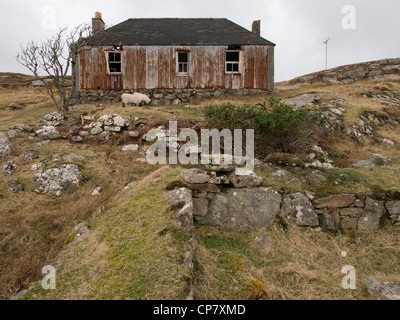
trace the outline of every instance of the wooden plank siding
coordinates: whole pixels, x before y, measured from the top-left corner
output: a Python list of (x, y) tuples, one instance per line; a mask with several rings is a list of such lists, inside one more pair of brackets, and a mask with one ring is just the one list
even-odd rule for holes
[[(118, 90), (163, 89), (249, 89), (268, 90), (268, 46), (256, 45), (242, 46), (240, 74), (225, 74), (225, 51), (229, 48), (225, 46), (124, 46), (122, 53), (122, 72), (120, 76), (111, 75), (107, 74), (107, 51), (103, 48), (93, 48), (79, 53), (79, 79), (78, 83), (81, 90)], [(189, 51), (189, 76), (184, 76), (177, 75), (177, 51)]]

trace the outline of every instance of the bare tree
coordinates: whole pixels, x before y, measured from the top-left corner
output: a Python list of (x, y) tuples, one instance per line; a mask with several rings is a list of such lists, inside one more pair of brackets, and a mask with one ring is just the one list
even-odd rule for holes
[[(60, 29), (57, 34), (42, 43), (37, 43), (31, 40), (26, 46), (20, 45), (21, 50), (17, 57), (17, 61), (22, 65), (29, 69), (38, 80), (42, 80), (43, 73), (50, 78), (51, 82), (43, 81), (46, 88), (47, 92), (56, 105), (59, 112), (64, 113), (68, 111), (71, 98), (76, 86), (74, 74), (77, 53), (87, 44), (88, 39), (92, 34), (90, 25), (81, 25), (68, 32), (67, 28)], [(72, 85), (70, 89), (67, 85), (67, 78), (72, 69)]]

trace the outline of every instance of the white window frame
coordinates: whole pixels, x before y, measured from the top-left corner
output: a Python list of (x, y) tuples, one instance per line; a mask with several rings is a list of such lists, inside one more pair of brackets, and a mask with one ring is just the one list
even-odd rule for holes
[[(225, 50), (225, 74), (241, 74), (242, 56), (242, 51), (240, 50)], [(227, 61), (227, 53), (228, 53), (231, 52), (239, 53), (239, 61)], [(239, 66), (238, 67), (238, 71), (228, 71), (228, 65), (230, 64)]]
[[(180, 76), (189, 76), (190, 72), (190, 51), (178, 50), (176, 54), (177, 64), (177, 75)], [(181, 54), (182, 53), (186, 53), (187, 55), (188, 61), (186, 62), (180, 62), (179, 59), (179, 54)], [(187, 69), (187, 72), (179, 72), (181, 64), (182, 66), (186, 65)]]
[[(107, 68), (107, 73), (110, 75), (118, 75), (122, 74), (122, 70), (123, 52), (121, 51), (108, 51), (106, 52)], [(110, 62), (113, 63), (120, 63), (121, 67), (121, 71), (119, 72), (111, 72), (110, 67), (110, 63), (109, 59), (110, 53), (119, 53), (121, 58), (120, 62)]]

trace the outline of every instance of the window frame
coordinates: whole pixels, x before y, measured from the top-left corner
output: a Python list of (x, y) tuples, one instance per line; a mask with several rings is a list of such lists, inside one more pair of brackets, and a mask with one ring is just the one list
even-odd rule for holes
[[(114, 50), (112, 51), (108, 51), (106, 52), (107, 66), (107, 73), (110, 75), (118, 75), (122, 74), (122, 68), (123, 57), (123, 53), (122, 51)], [(121, 71), (117, 72), (111, 71), (110, 66), (111, 63), (118, 64), (120, 64), (120, 69)], [(118, 62), (114, 61), (110, 61), (110, 54), (120, 54), (120, 61)]]
[[(225, 50), (225, 74), (233, 74), (231, 75), (237, 74), (241, 74), (242, 70), (242, 57), (243, 51), (241, 50)], [(228, 61), (227, 58), (227, 54), (229, 53), (238, 53), (239, 55), (239, 60), (237, 61)], [(238, 71), (233, 71), (233, 66), (236, 65), (238, 66)], [(228, 71), (228, 65), (231, 64), (232, 66), (232, 71)]]
[[(182, 50), (177, 50), (176, 53), (176, 68), (177, 76), (190, 76), (190, 62), (191, 58), (190, 51)], [(179, 57), (180, 53), (181, 55), (182, 53), (187, 54), (187, 62), (180, 62)], [(180, 72), (181, 68), (180, 70), (181, 64), (182, 66), (186, 65), (187, 69), (187, 71), (185, 72)], [(184, 70), (183, 68), (182, 70)]]

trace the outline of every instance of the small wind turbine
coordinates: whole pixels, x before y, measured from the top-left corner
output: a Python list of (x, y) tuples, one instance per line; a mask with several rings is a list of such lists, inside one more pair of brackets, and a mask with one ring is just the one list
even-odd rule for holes
[(328, 42), (332, 40), (329, 36), (322, 44), (324, 44), (326, 47), (326, 53), (325, 68), (327, 71), (328, 67)]

